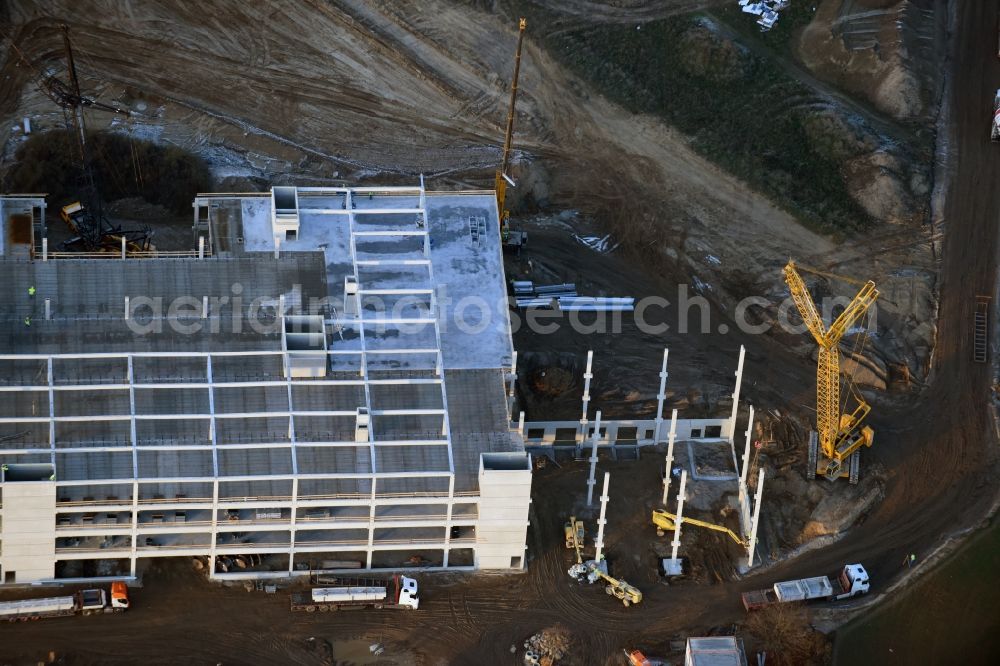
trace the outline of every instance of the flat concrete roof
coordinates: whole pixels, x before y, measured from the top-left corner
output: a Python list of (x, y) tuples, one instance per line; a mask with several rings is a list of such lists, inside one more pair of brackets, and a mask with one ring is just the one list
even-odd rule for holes
[[(282, 240), (275, 257), (270, 196), (209, 196), (216, 244), (214, 255), (203, 259), (63, 259), (33, 262), (5, 255), (0, 261), (0, 283), (9, 287), (0, 307), (0, 458), (10, 463), (54, 463), (62, 497), (95, 493), (86, 481), (102, 481), (105, 490), (139, 477), (147, 494), (200, 496), (214, 477), (225, 481), (224, 496), (289, 495), (288, 477), (300, 477), (300, 494), (370, 493), (372, 476), (394, 492), (448, 492), (434, 477), (454, 477), (456, 491), (475, 491), (480, 453), (524, 450), (509, 432), (504, 381), (512, 353), (496, 207), (492, 194), (405, 194), (299, 188), (300, 232), (295, 240)], [(281, 311), (322, 315), (328, 353), (325, 378), (285, 380), (280, 317)], [(360, 314), (344, 311), (344, 277), (356, 278), (362, 293)], [(371, 413), (372, 442), (355, 442), (356, 411), (361, 406)], [(360, 213), (345, 215), (347, 198)], [(51, 319), (45, 319), (44, 300), (49, 299)], [(486, 308), (468, 304), (475, 296)]]

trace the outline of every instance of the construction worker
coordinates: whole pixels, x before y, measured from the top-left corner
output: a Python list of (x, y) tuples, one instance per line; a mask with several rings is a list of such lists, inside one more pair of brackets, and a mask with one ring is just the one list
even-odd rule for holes
[(30, 327), (31, 325), (31, 317), (27, 315), (24, 319), (24, 323), (26, 327)]
[(28, 289), (28, 293), (29, 297), (33, 299), (35, 295), (36, 291), (36, 289), (33, 284)]

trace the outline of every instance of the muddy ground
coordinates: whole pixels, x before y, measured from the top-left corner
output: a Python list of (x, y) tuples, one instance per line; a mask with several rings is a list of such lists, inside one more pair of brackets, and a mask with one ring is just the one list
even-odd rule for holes
[[(515, 335), (524, 371), (556, 365), (578, 372), (587, 348), (595, 350), (594, 408), (625, 416), (653, 405), (663, 346), (671, 347), (670, 402), (688, 412), (724, 413), (739, 344), (748, 345), (745, 399), (802, 429), (810, 419), (814, 369), (808, 337), (779, 333), (751, 336), (731, 325), (735, 301), (760, 292), (775, 305), (783, 298), (779, 269), (789, 255), (824, 268), (875, 279), (886, 296), (873, 358), (876, 442), (864, 464), (879, 484), (879, 501), (843, 539), (747, 580), (733, 581), (734, 547), (710, 534), (684, 546), (703, 555), (699, 577), (668, 587), (654, 579), (648, 510), (660, 487), (653, 463), (601, 463), (612, 475), (609, 558), (648, 595), (642, 606), (624, 611), (595, 588), (578, 588), (564, 573), (570, 558), (561, 545), (561, 522), (579, 501), (583, 471), (579, 464), (538, 473), (528, 573), (522, 577), (426, 578), (426, 608), (412, 615), (366, 613), (334, 618), (290, 617), (283, 597), (206, 585), (182, 562), (148, 571), (133, 614), (0, 628), (18, 639), (12, 658), (30, 663), (53, 650), (69, 663), (170, 662), (180, 653), (196, 663), (328, 663), (342, 640), (384, 641), (399, 663), (514, 663), (509, 646), (562, 621), (573, 630), (575, 663), (616, 663), (626, 645), (666, 652), (671, 638), (709, 631), (741, 620), (737, 593), (784, 578), (832, 572), (848, 560), (865, 562), (879, 591), (899, 574), (904, 553), (928, 554), (947, 537), (977, 523), (995, 496), (996, 442), (992, 402), (992, 367), (971, 362), (971, 311), (975, 295), (994, 292), (999, 195), (989, 186), (1000, 174), (985, 128), (1000, 70), (995, 58), (997, 9), (985, 3), (960, 3), (948, 60), (944, 117), (936, 116), (934, 77), (910, 67), (921, 102), (919, 113), (901, 120), (888, 65), (857, 51), (843, 68), (866, 69), (868, 80), (843, 105), (889, 138), (935, 137), (942, 165), (923, 164), (939, 194), (926, 194), (914, 220), (880, 224), (859, 235), (828, 237), (798, 224), (791, 214), (698, 154), (685, 137), (652, 113), (627, 113), (565, 67), (528, 35), (518, 122), (518, 178), (530, 195), (515, 220), (530, 232), (529, 250), (507, 266), (511, 277), (577, 282), (582, 293), (628, 296), (663, 295), (674, 303), (679, 283), (699, 287), (712, 304), (709, 331), (681, 335), (677, 312), (665, 313), (672, 330), (654, 336), (626, 327), (621, 335)], [(300, 4), (267, 14), (253, 6), (186, 11), (164, 2), (8, 8), (4, 23), (33, 60), (59, 62), (58, 21), (70, 20), (87, 88), (143, 112), (120, 130), (194, 149), (210, 161), (220, 182), (244, 191), (274, 181), (405, 180), (425, 171), (433, 187), (488, 186), (502, 132), (513, 23), (504, 3), (443, 3), (418, 11), (412, 3), (348, 2)], [(821, 497), (801, 483), (801, 441), (792, 432), (761, 455), (784, 482), (765, 495), (764, 515), (782, 516), (769, 542), (792, 550)], [(29, 73), (7, 58), (0, 73), (0, 132), (9, 158), (18, 117), (30, 114), (37, 129), (62, 125), (62, 114), (29, 85)], [(716, 12), (725, 3), (587, 3), (583, 13), (540, 2), (558, 13), (558, 30), (655, 21), (699, 5)], [(788, 47), (751, 43), (822, 95), (838, 95), (836, 42)], [(670, 229), (662, 248), (599, 254), (573, 240), (631, 219)], [(532, 418), (577, 418), (581, 385), (570, 382), (563, 394), (545, 400), (522, 394)], [(874, 9), (886, 29), (907, 24), (879, 3), (825, 1), (813, 29), (834, 29), (839, 13)], [(865, 171), (891, 195), (910, 165), (875, 148)], [(940, 37), (914, 30), (885, 38), (930, 49)], [(902, 57), (886, 47), (883, 61), (926, 62), (927, 54)], [(923, 16), (937, 26), (947, 24), (946, 10)], [(852, 22), (853, 37), (870, 34)]]

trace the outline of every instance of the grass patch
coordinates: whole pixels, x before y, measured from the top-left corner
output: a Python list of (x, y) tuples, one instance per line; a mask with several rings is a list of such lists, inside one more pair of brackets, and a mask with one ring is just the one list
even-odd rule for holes
[[(529, 3), (515, 3), (518, 13), (528, 16), (532, 39), (541, 41), (550, 54), (610, 99), (632, 112), (658, 115), (691, 137), (693, 148), (783, 207), (805, 224), (824, 233), (845, 234), (868, 228), (874, 220), (850, 197), (838, 162), (814, 149), (804, 128), (807, 117), (817, 111), (809, 105), (820, 102), (812, 91), (786, 74), (778, 65), (712, 33), (709, 22), (699, 16), (682, 16), (636, 25), (587, 27), (567, 32), (545, 32), (544, 25), (553, 18), (550, 13)], [(788, 42), (792, 31), (812, 14), (807, 7), (798, 12), (784, 12), (778, 26), (765, 38)]]
[(993, 664), (1000, 651), (1000, 587), (996, 583), (1000, 560), (1000, 523), (995, 523), (972, 539), (947, 561), (912, 587), (899, 593), (895, 598), (872, 613), (861, 616), (838, 631), (835, 637), (834, 664), (846, 666), (932, 664)]
[[(96, 132), (88, 134), (88, 141), (93, 150), (95, 174), (100, 184), (100, 195), (105, 202), (136, 196), (179, 214), (189, 213), (195, 193), (210, 191), (212, 181), (208, 167), (201, 158), (174, 146), (165, 146), (106, 132)], [(33, 135), (16, 150), (15, 161), (4, 178), (4, 190), (12, 192), (45, 192), (49, 194), (49, 205), (56, 208), (78, 200), (81, 192), (81, 171), (78, 158), (79, 148), (73, 133), (67, 130), (55, 130)]]

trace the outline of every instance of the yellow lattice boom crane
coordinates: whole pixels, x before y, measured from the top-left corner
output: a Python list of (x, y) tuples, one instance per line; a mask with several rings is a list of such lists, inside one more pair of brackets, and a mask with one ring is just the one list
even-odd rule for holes
[[(857, 482), (859, 471), (859, 450), (862, 446), (871, 447), (875, 433), (870, 427), (861, 425), (872, 409), (855, 391), (856, 408), (849, 413), (841, 406), (839, 344), (844, 335), (866, 314), (880, 294), (872, 280), (864, 283), (798, 266), (790, 259), (784, 270), (784, 276), (794, 302), (806, 326), (819, 346), (817, 365), (816, 437), (810, 439), (808, 475), (820, 474), (831, 480), (848, 476), (852, 484)], [(856, 296), (827, 328), (799, 272), (799, 268), (806, 271), (863, 285)]]
[(519, 18), (518, 37), (510, 95), (510, 101), (506, 123), (505, 135), (500, 166), (495, 173), (495, 186), (503, 249), (518, 249), (526, 243), (526, 234), (522, 232), (512, 232), (509, 223), (510, 213), (506, 206), (506, 191), (509, 183), (514, 184), (508, 173), (511, 153), (518, 85), (524, 33), (526, 28), (526, 19)]

